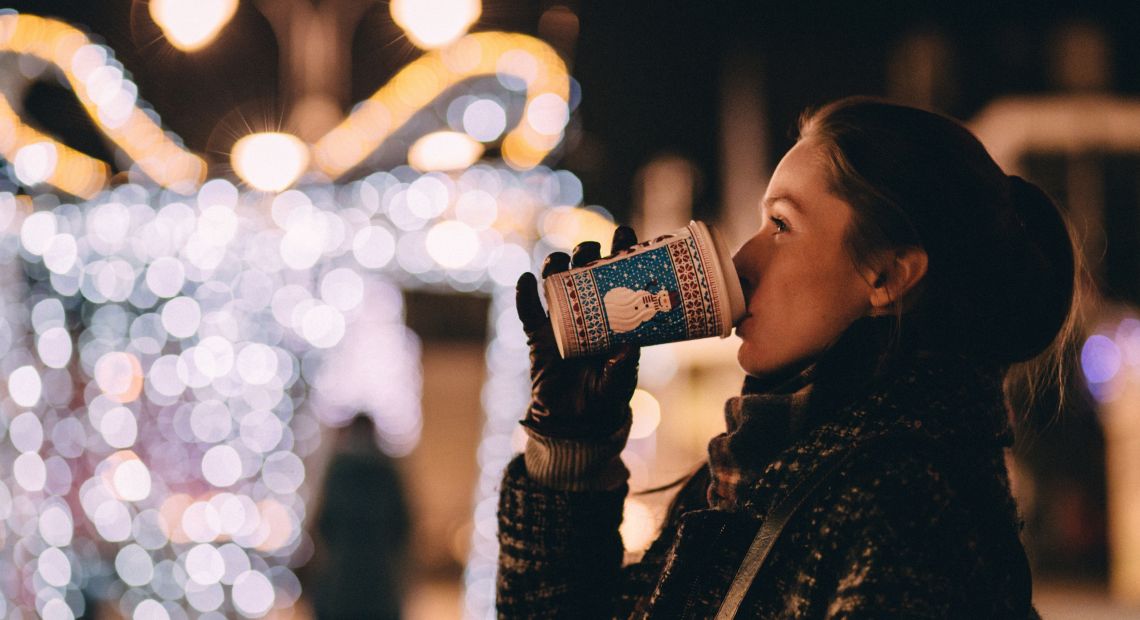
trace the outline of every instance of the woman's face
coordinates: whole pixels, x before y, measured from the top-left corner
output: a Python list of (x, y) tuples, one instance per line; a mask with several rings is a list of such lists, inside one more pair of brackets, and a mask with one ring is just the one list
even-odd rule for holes
[(739, 364), (750, 375), (763, 375), (803, 362), (819, 353), (836, 340), (851, 323), (870, 312), (873, 273), (859, 271), (847, 251), (843, 241), (854, 212), (848, 203), (829, 192), (826, 154), (818, 142), (799, 141), (778, 164), (761, 203), (762, 226), (733, 258), (743, 285), (748, 312), (735, 330), (743, 342), (738, 353)]

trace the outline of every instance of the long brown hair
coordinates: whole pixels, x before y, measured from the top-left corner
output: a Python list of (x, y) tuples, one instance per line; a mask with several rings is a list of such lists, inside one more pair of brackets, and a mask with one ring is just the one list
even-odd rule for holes
[(1067, 361), (1076, 337), (1080, 266), (1070, 226), (1061, 210), (1039, 187), (1019, 177), (1006, 175), (971, 131), (947, 116), (870, 98), (856, 97), (837, 101), (801, 116), (798, 139), (819, 141), (829, 156), (832, 191), (851, 205), (855, 214), (844, 243), (857, 266), (866, 266), (882, 252), (905, 247), (922, 247), (929, 257), (929, 268), (912, 306), (900, 320), (906, 320), (905, 336), (916, 346), (958, 352), (1012, 367), (1008, 375), (1055, 383), (1063, 393)]

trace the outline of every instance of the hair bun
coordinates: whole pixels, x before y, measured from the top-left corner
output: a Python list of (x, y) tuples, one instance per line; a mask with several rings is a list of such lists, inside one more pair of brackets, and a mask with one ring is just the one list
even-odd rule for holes
[(1071, 309), (1074, 291), (1075, 259), (1073, 243), (1063, 215), (1052, 199), (1038, 186), (1016, 175), (1010, 175), (1008, 179), (1010, 204), (1025, 244), (1012, 244), (1009, 249), (1011, 262), (1004, 268), (1011, 278), (1007, 283), (1011, 297), (1020, 300), (1019, 319), (1002, 327), (1008, 330), (1003, 340), (1004, 356), (1010, 362), (1022, 361), (1033, 357), (1049, 346), (1063, 326)]

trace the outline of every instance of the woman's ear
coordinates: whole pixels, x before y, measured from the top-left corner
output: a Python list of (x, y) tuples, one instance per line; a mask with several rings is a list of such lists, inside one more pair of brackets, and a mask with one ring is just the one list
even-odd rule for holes
[(908, 247), (899, 249), (879, 263), (879, 267), (869, 279), (872, 287), (869, 300), (872, 307), (872, 314), (885, 314), (898, 302), (914, 291), (926, 273), (928, 265), (928, 256), (924, 249), (917, 247)]

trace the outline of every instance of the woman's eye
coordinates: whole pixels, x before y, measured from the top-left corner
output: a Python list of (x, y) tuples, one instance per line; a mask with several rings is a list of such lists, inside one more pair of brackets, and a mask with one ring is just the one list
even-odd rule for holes
[(770, 216), (769, 218), (771, 222), (772, 222), (776, 229), (776, 233), (786, 232), (788, 227), (786, 222), (782, 219), (776, 216)]

